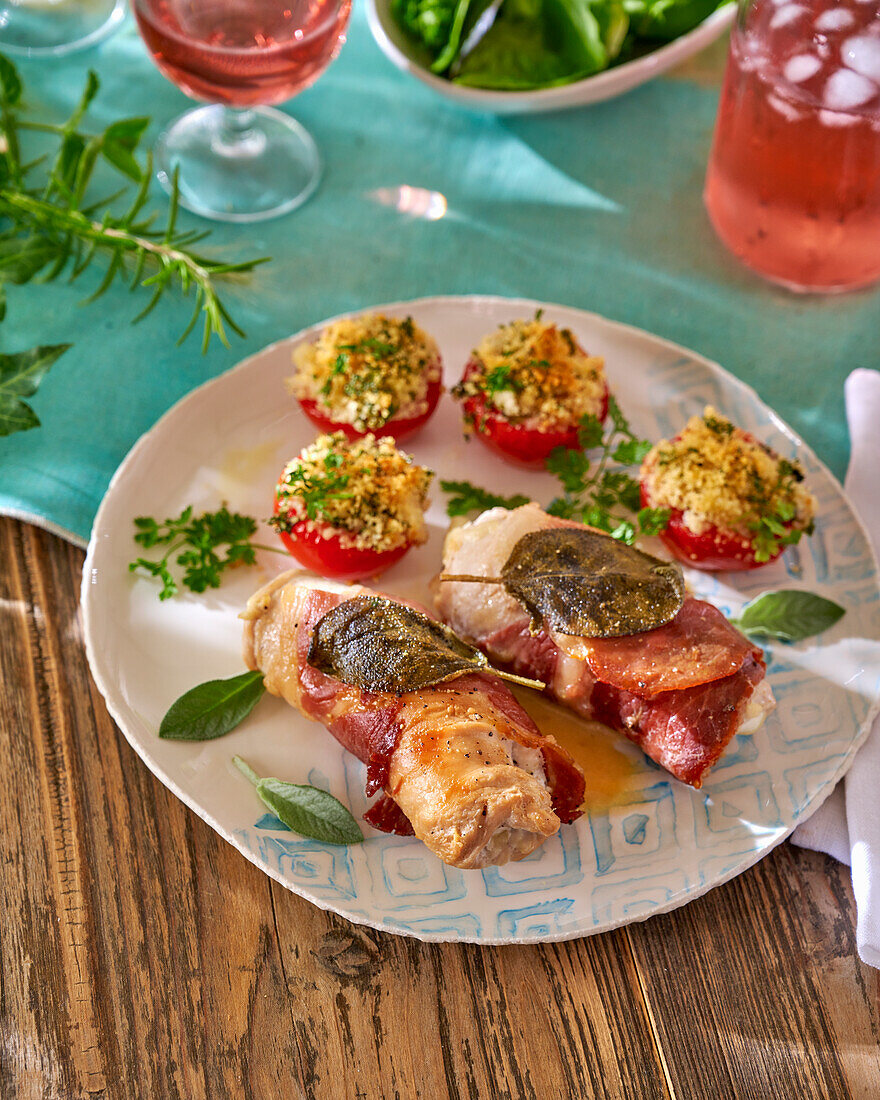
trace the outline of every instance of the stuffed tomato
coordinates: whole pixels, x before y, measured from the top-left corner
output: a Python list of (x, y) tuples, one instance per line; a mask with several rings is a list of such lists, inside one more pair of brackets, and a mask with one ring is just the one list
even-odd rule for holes
[(750, 570), (778, 559), (785, 548), (812, 532), (816, 501), (804, 483), (803, 471), (798, 463), (784, 458), (717, 413), (711, 406), (706, 408), (702, 417), (693, 417), (680, 434), (653, 447), (642, 463), (640, 481), (642, 505), (669, 510), (669, 522), (659, 537), (680, 560), (694, 567), (711, 571)]
[(518, 320), (497, 329), (478, 345), (467, 364), (462, 378), (452, 392), (462, 406), (466, 428), (499, 456), (524, 466), (541, 467), (555, 447), (579, 449), (579, 428), (585, 415), (604, 420), (609, 405), (603, 358), (586, 354), (570, 330), (543, 320), (539, 314), (532, 321)]
[(367, 315), (335, 321), (324, 328), (313, 343), (302, 345), (294, 351), (294, 372), (287, 384), (310, 420), (324, 432), (342, 431), (350, 440), (372, 433), (400, 440), (421, 428), (435, 411), (441, 392), (442, 363), (436, 342), (408, 317), (401, 320), (381, 315)]
[(394, 565), (412, 546), (424, 543), (427, 538), (424, 516), (432, 473), (414, 463), (410, 456), (398, 450), (392, 438), (367, 435), (363, 439), (348, 440), (342, 431), (321, 436), (286, 466), (276, 487), (273, 526), (287, 549), (300, 564), (324, 576), (349, 581), (376, 576)]

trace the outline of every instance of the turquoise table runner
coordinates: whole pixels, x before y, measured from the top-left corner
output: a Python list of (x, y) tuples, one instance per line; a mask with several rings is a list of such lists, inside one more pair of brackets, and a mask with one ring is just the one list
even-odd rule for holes
[[(110, 477), (133, 443), (177, 398), (261, 347), (329, 315), (385, 301), (435, 294), (484, 293), (531, 297), (585, 308), (667, 337), (715, 359), (752, 386), (842, 476), (848, 452), (842, 382), (853, 368), (879, 366), (878, 291), (827, 299), (803, 299), (775, 290), (740, 268), (716, 242), (703, 211), (701, 192), (724, 54), (722, 44), (670, 75), (611, 102), (568, 112), (503, 120), (457, 108), (393, 68), (373, 43), (362, 11), (356, 9), (343, 53), (316, 85), (289, 104), (321, 145), (326, 173), (318, 194), (298, 213), (254, 226), (217, 226), (211, 243), (231, 256), (270, 254), (275, 259), (232, 299), (233, 311), (248, 335), (228, 349), (215, 343), (203, 358), (196, 339), (175, 347), (190, 310), (171, 298), (138, 326), (129, 323), (145, 300), (118, 288), (87, 308), (78, 305), (91, 287), (62, 283), (10, 288), (8, 318), (0, 328), (1, 350), (13, 351), (39, 343), (73, 342), (32, 401), (43, 427), (0, 440), (0, 511), (33, 520), (83, 543)], [(48, 119), (64, 118), (79, 95), (87, 66), (103, 80), (94, 122), (103, 126), (122, 113), (152, 115), (151, 137), (189, 103), (152, 65), (131, 25), (96, 50), (61, 61), (21, 63), (30, 104)], [(410, 188), (438, 193), (433, 202)]]

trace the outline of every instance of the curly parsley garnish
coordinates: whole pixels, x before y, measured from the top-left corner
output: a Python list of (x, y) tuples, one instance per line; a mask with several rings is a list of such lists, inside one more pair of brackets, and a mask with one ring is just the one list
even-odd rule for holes
[(752, 544), (756, 562), (766, 562), (777, 556), (781, 548), (798, 543), (803, 535), (813, 534), (814, 524), (812, 520), (804, 527), (791, 526), (797, 517), (797, 509), (792, 499), (780, 498), (779, 493), (790, 493), (794, 485), (803, 480), (804, 474), (796, 463), (780, 458), (778, 462), (778, 474), (776, 483), (769, 492), (755, 502), (757, 506), (772, 507), (772, 511), (760, 516), (758, 520), (747, 524), (752, 534)]
[(151, 517), (141, 516), (134, 520), (137, 531), (133, 539), (144, 548), (164, 547), (165, 553), (159, 560), (140, 557), (129, 563), (129, 572), (141, 570), (162, 581), (159, 600), (165, 600), (177, 595), (179, 588), (171, 569), (172, 562), (184, 570), (180, 583), (197, 594), (220, 586), (221, 574), (228, 568), (239, 565), (254, 565), (256, 549), (284, 552), (251, 541), (257, 529), (257, 521), (251, 517), (231, 512), (224, 505), (219, 511), (194, 517), (192, 506), (188, 506), (175, 518), (169, 518), (161, 522)]
[[(547, 459), (546, 468), (558, 478), (564, 490), (563, 495), (552, 500), (547, 508), (548, 514), (574, 519), (606, 532), (630, 545), (638, 534), (655, 535), (664, 529), (669, 519), (669, 509), (641, 508), (639, 481), (622, 468), (639, 464), (651, 448), (650, 442), (637, 438), (615, 399), (609, 396), (610, 427), (606, 430), (595, 415), (587, 415), (582, 418), (579, 430), (580, 451), (557, 447)], [(592, 459), (585, 452), (599, 450), (598, 458)]]
[[(623, 468), (639, 464), (651, 448), (650, 442), (639, 439), (632, 431), (616, 400), (609, 396), (610, 427), (606, 430), (595, 415), (587, 414), (581, 420), (578, 433), (581, 450), (556, 447), (546, 461), (546, 467), (561, 483), (563, 495), (553, 499), (546, 509), (549, 514), (576, 520), (606, 532), (630, 545), (638, 534), (655, 535), (664, 529), (669, 520), (669, 509), (641, 508), (639, 482)], [(452, 517), (493, 507), (516, 508), (529, 502), (530, 498), (519, 494), (508, 497), (500, 496), (465, 481), (441, 481), (441, 487), (452, 497), (447, 503), (447, 514)], [(599, 450), (599, 455), (591, 457), (586, 453)]]
[(440, 481), (441, 488), (451, 497), (447, 504), (447, 514), (451, 517), (467, 515), (470, 511), (482, 511), (495, 507), (513, 509), (529, 503), (531, 498), (520, 494), (505, 497), (490, 492), (467, 481)]

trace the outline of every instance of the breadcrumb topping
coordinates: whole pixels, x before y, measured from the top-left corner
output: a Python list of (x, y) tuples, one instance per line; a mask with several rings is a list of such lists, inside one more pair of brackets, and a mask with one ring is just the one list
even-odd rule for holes
[(293, 355), (295, 373), (287, 380), (288, 388), (297, 398), (315, 400), (321, 412), (338, 422), (350, 423), (359, 431), (380, 430), (392, 417), (407, 418), (420, 415), (428, 409), (428, 385), (441, 379), (441, 360), (436, 342), (409, 317), (398, 319), (376, 314), (337, 321), (324, 328), (314, 343), (298, 346)]
[(789, 531), (811, 532), (816, 508), (815, 498), (803, 483), (803, 473), (799, 463), (785, 459), (722, 416), (712, 406), (706, 406), (702, 417), (692, 416), (682, 432), (671, 441), (660, 441), (647, 455), (642, 466), (642, 478), (652, 506), (681, 510), (684, 524), (695, 534), (701, 534), (712, 527), (753, 540), (767, 525), (772, 535), (774, 523)]
[(328, 538), (339, 535), (343, 546), (386, 551), (403, 545), (422, 544), (428, 539), (424, 516), (432, 472), (414, 463), (411, 456), (399, 450), (391, 437), (377, 438), (371, 434), (355, 441), (348, 441), (342, 431), (320, 436), (285, 467), (278, 491), (279, 509), (272, 522), (277, 529), (289, 532), (294, 525), (305, 521), (308, 529)]
[(533, 320), (517, 320), (500, 328), (483, 339), (473, 353), (467, 377), (452, 390), (458, 400), (474, 396), (485, 396), (487, 409), (534, 428), (546, 430), (561, 424), (577, 423), (586, 414), (601, 415), (606, 393), (604, 362), (601, 357), (588, 355), (580, 346), (570, 330), (542, 320), (539, 313)]

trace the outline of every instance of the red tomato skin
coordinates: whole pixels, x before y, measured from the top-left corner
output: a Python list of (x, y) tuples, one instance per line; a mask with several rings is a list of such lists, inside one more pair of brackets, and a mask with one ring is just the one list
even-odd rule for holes
[[(780, 546), (775, 554), (766, 561), (757, 561), (752, 541), (741, 536), (723, 531), (714, 526), (699, 534), (694, 533), (684, 523), (682, 510), (671, 509), (670, 519), (666, 529), (659, 536), (668, 549), (680, 560), (691, 567), (712, 572), (728, 572), (753, 570), (776, 560), (784, 549)], [(649, 497), (644, 481), (640, 485), (641, 502), (644, 507), (656, 507)]]
[[(322, 533), (308, 527), (308, 520), (292, 525), (290, 532), (278, 531), (279, 537), (287, 550), (301, 565), (321, 575), (345, 582), (350, 582), (379, 575), (399, 561), (410, 548), (410, 542), (386, 551), (343, 546), (339, 534), (326, 539)], [(281, 510), (281, 502), (276, 494), (274, 511), (277, 515)]]
[[(486, 395), (480, 394), (466, 398), (463, 402), (464, 413), (472, 423), (476, 437), (489, 449), (507, 461), (526, 468), (539, 469), (543, 467), (551, 452), (558, 446), (579, 451), (578, 424), (574, 423), (549, 431), (543, 431), (516, 424), (496, 411), (487, 411)], [(609, 392), (606, 384), (599, 416), (601, 422), (607, 417)], [(478, 369), (474, 360), (470, 360), (466, 366), (462, 382)]]
[[(381, 427), (371, 431), (376, 437), (391, 436), (397, 442), (404, 438), (412, 435), (420, 429), (432, 415), (436, 408), (442, 391), (440, 379), (429, 381), (426, 394), (427, 409), (416, 417), (393, 418)], [(350, 441), (362, 438), (369, 433), (355, 428), (353, 424), (335, 420), (330, 416), (325, 414), (317, 400), (309, 398), (299, 398), (299, 403), (303, 411), (310, 421), (323, 432), (328, 433), (342, 431)]]

